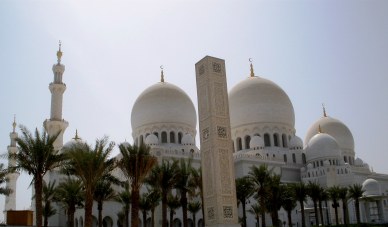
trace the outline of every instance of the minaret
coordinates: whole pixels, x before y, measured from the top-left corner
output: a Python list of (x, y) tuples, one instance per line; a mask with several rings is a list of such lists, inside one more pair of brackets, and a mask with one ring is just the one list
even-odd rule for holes
[[(7, 175), (8, 180), (5, 187), (11, 190), (10, 194), (5, 197), (5, 201), (4, 216), (6, 219), (6, 212), (10, 210), (16, 210), (16, 183), (19, 176), (19, 172), (12, 172)], [(15, 167), (16, 165), (16, 161), (13, 157), (17, 152), (16, 140), (18, 137), (18, 135), (15, 130), (16, 126), (16, 121), (14, 116), (14, 121), (12, 125), (13, 126), (13, 130), (10, 134), (10, 144), (8, 147), (8, 167)]]
[(62, 81), (63, 74), (65, 70), (65, 66), (61, 62), (62, 53), (61, 48), (61, 42), (59, 42), (59, 49), (57, 52), (57, 64), (54, 64), (52, 68), (54, 75), (54, 82), (50, 83), (49, 87), (51, 94), (51, 112), (50, 119), (44, 120), (44, 127), (49, 135), (49, 136), (53, 136), (60, 132), (60, 133), (56, 140), (53, 147), (57, 150), (61, 149), (63, 145), (63, 134), (68, 126), (68, 122), (62, 118), (62, 110), (63, 94), (66, 89), (66, 85)]
[[(51, 110), (50, 119), (45, 120), (43, 124), (45, 129), (49, 136), (55, 136), (58, 132), (59, 134), (54, 144), (54, 150), (60, 150), (63, 146), (63, 134), (68, 126), (68, 122), (63, 119), (62, 114), (63, 93), (65, 92), (66, 88), (66, 84), (62, 80), (65, 67), (61, 62), (62, 53), (61, 48), (61, 42), (59, 42), (59, 49), (57, 52), (57, 63), (53, 65), (52, 69), (54, 74), (54, 81), (49, 84), (49, 89), (51, 93)], [(52, 204), (58, 212), (54, 215), (49, 218), (49, 224), (52, 226), (64, 226), (66, 222), (66, 216), (63, 211), (58, 204)], [(56, 168), (45, 175), (44, 180), (47, 182), (51, 182), (56, 181), (56, 184), (59, 184), (64, 178)], [(32, 202), (32, 207), (34, 207), (35, 199)]]

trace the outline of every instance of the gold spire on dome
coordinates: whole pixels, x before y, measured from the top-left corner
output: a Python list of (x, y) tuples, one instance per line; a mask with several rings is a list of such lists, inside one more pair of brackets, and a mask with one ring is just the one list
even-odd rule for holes
[(250, 77), (255, 77), (254, 72), (253, 66), (252, 62), (253, 62), (252, 58), (249, 58), (250, 66)]
[(161, 72), (161, 82), (164, 82), (164, 78), (163, 65), (160, 66)]
[(15, 129), (17, 125), (16, 122), (16, 115), (14, 115), (14, 120), (12, 125), (13, 127), (13, 133), (15, 133)]
[(76, 128), (76, 133), (74, 138), (71, 139), (77, 140), (81, 140), (81, 139), (78, 135), (78, 131)]
[(324, 117), (327, 117), (327, 115), (324, 103), (322, 103), (323, 113)]
[(319, 125), (318, 128), (318, 133), (322, 133), (321, 125)]
[(57, 56), (58, 64), (60, 64), (62, 55), (61, 46), (61, 42), (59, 39), (59, 50), (57, 52)]

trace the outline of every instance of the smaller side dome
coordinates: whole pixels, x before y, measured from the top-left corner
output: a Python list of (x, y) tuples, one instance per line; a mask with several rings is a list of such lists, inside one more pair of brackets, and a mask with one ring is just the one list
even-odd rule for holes
[(188, 134), (186, 134), (182, 137), (182, 141), (181, 139), (183, 145), (194, 145), (194, 139), (191, 135), (187, 133)]
[(152, 134), (151, 134), (147, 136), (145, 140), (145, 144), (149, 146), (152, 145), (158, 145), (159, 143), (158, 137), (156, 135)]
[(375, 180), (370, 178), (370, 179), (365, 180), (362, 185), (362, 189), (366, 192), (363, 193), (363, 196), (367, 197), (374, 196), (380, 196), (381, 194), (380, 184)]
[(63, 147), (65, 148), (69, 148), (75, 145), (76, 144), (81, 144), (86, 143), (78, 136), (78, 132), (76, 129), (76, 132), (75, 137), (71, 139), (71, 140), (66, 143), (65, 143)]
[(307, 162), (319, 158), (340, 158), (341, 152), (339, 148), (339, 146), (337, 142), (333, 137), (328, 134), (324, 133), (319, 133), (311, 138), (306, 148), (306, 156)]
[(290, 143), (289, 147), (292, 149), (303, 149), (303, 142), (301, 138), (297, 136), (293, 136), (290, 141)]
[(364, 163), (362, 159), (358, 158), (357, 158), (354, 163), (355, 163), (356, 166), (363, 166)]
[(264, 141), (261, 137), (256, 135), (255, 137), (254, 135), (250, 141), (249, 146), (250, 144), (250, 148), (255, 149), (260, 149), (264, 148)]

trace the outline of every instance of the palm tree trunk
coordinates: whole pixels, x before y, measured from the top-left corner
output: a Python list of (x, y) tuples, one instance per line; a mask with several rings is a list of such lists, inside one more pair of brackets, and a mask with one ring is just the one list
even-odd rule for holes
[(51, 205), (50, 206), (50, 202), (46, 202), (46, 203), (44, 207), (46, 216), (45, 214), (43, 218), (43, 223), (44, 227), (47, 227), (48, 225), (48, 217), (47, 215), (49, 214), (49, 210)]
[(151, 211), (151, 227), (155, 227), (155, 219), (154, 215), (155, 209), (154, 207)]
[(257, 227), (259, 227), (260, 220), (259, 219), (259, 215), (256, 215), (256, 217)]
[(319, 205), (319, 210), (320, 214), (321, 224), (324, 225), (324, 219), (323, 214), (322, 201), (320, 200), (318, 201)]
[(265, 214), (264, 208), (265, 206), (265, 199), (262, 195), (259, 202), (260, 202), (261, 209), (262, 209), (261, 213), (262, 223), (262, 227), (266, 227)]
[(35, 176), (35, 180), (34, 184), (35, 190), (35, 197), (36, 221), (36, 227), (42, 227), (42, 194), (43, 180), (41, 176), (40, 175), (36, 175), (38, 176)]
[(102, 201), (98, 201), (98, 226), (101, 227), (103, 226), (102, 223), (103, 225), (102, 221), (103, 223), (102, 218), (102, 210), (103, 206)]
[(129, 227), (129, 216), (130, 208), (129, 204), (126, 204), (125, 207), (125, 227)]
[(90, 192), (86, 192), (85, 205), (85, 223), (84, 227), (92, 227), (92, 216), (93, 198), (93, 194), (89, 191)]
[(167, 222), (167, 192), (163, 192), (162, 199), (162, 227), (168, 227)]
[(343, 213), (343, 217), (345, 226), (349, 225), (348, 224), (348, 220), (347, 207), (346, 201), (342, 201)]
[[(337, 205), (335, 205), (335, 213), (336, 225), (339, 225), (338, 212)], [(337, 204), (336, 202), (335, 204)]]
[(173, 227), (173, 222), (174, 210), (170, 209), (170, 227)]
[(356, 198), (355, 203), (356, 214), (357, 220), (357, 224), (360, 224), (361, 220), (360, 219), (360, 213), (359, 200), (357, 199)]
[(299, 201), (300, 203), (301, 209), (302, 223), (302, 227), (306, 227), (305, 220), (304, 205), (303, 201)]
[(279, 220), (278, 210), (276, 210), (272, 213), (274, 213), (274, 216), (275, 220), (274, 220), (276, 224), (275, 226), (280, 226), (279, 223), (280, 225)]
[(196, 215), (197, 214), (193, 213), (193, 227), (196, 227)]
[(243, 226), (246, 227), (247, 227), (246, 218), (246, 210), (245, 201), (246, 200), (242, 201), (242, 205), (243, 215)]
[(316, 226), (319, 226), (319, 216), (317, 204), (317, 201), (313, 201), (314, 205), (315, 218)]
[(143, 227), (144, 227), (148, 226), (146, 225), (147, 217), (147, 212), (148, 211), (144, 210), (142, 212), (143, 220), (143, 224), (144, 222)]
[(75, 207), (70, 207), (72, 208), (69, 208), (67, 216), (68, 220), (68, 226), (70, 227), (74, 227), (74, 219)]
[(289, 227), (292, 227), (292, 217), (291, 212), (293, 211), (289, 210), (287, 212), (288, 219), (288, 223)]
[(138, 227), (139, 225), (139, 219), (138, 215), (139, 209), (139, 202), (140, 194), (138, 189), (134, 188), (132, 188), (132, 195), (131, 202), (132, 206), (131, 213), (131, 227)]
[(188, 227), (188, 221), (187, 212), (188, 214), (187, 207), (187, 192), (186, 190), (182, 190), (181, 193), (181, 201), (183, 216), (183, 227)]

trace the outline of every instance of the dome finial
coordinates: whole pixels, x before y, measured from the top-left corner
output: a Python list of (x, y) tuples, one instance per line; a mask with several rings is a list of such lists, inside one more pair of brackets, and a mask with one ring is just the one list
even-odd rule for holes
[(62, 55), (61, 46), (61, 42), (59, 39), (59, 50), (57, 52), (57, 56), (58, 64), (60, 64)]
[(13, 133), (15, 133), (15, 129), (17, 125), (16, 122), (16, 114), (14, 114), (14, 120), (12, 125), (13, 127)]
[(164, 82), (164, 78), (163, 65), (160, 66), (161, 72), (161, 82)]
[(252, 58), (249, 58), (250, 66), (250, 77), (255, 77), (254, 72), (253, 66), (252, 62), (253, 62)]
[(78, 135), (78, 131), (76, 128), (76, 133), (74, 138), (72, 139), (77, 140), (81, 140), (81, 139)]
[(322, 133), (321, 125), (319, 123), (318, 129), (318, 133)]
[(324, 117), (327, 117), (325, 106), (324, 102), (323, 104), (322, 102), (323, 113)]

